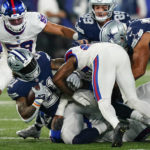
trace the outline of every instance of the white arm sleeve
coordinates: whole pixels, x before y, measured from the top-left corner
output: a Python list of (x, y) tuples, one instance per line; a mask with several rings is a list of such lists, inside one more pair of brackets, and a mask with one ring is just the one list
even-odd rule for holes
[(61, 96), (59, 104), (55, 115), (63, 116), (64, 114), (65, 109), (67, 104), (68, 104), (68, 101), (69, 99), (63, 95), (64, 96)]

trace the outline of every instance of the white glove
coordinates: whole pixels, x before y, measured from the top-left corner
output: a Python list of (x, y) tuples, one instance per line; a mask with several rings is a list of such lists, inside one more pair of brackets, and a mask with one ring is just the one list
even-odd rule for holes
[(80, 78), (80, 74), (76, 71), (75, 71), (67, 78), (66, 82), (67, 80), (67, 83), (68, 87), (69, 87), (74, 91), (82, 87), (83, 84)]
[(81, 91), (83, 90), (79, 90), (75, 92), (72, 97), (76, 102), (84, 106), (89, 106), (90, 105), (90, 101), (88, 96), (84, 94), (85, 93)]
[(49, 98), (52, 94), (51, 90), (47, 87), (43, 85), (41, 84), (43, 83), (39, 83), (39, 85), (40, 89), (38, 90), (33, 87), (32, 89), (35, 94), (35, 99), (49, 100)]

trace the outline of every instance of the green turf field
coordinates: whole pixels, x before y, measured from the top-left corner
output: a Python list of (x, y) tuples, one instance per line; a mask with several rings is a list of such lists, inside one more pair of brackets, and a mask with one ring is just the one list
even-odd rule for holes
[[(33, 123), (33, 122), (29, 124), (25, 124), (19, 117), (16, 111), (15, 104), (15, 102), (11, 101), (7, 94), (5, 90), (2, 95), (0, 97), (0, 150), (108, 150), (112, 149), (129, 150), (150, 150), (150, 142), (133, 143), (133, 142), (128, 143), (124, 143), (124, 145), (120, 148), (111, 148), (111, 143), (95, 143), (84, 145), (75, 145), (55, 144), (51, 143), (48, 137), (49, 137), (49, 131), (45, 128), (42, 129), (42, 133), (40, 139), (27, 139), (25, 140), (20, 138), (16, 136), (16, 131), (27, 127)], [(150, 64), (144, 77), (143, 77), (136, 81), (137, 86), (138, 86), (150, 80)]]

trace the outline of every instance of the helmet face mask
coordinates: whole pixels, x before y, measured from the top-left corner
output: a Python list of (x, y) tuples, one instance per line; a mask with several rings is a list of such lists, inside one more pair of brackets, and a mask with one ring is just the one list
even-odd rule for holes
[[(90, 0), (89, 5), (89, 9), (91, 13), (92, 11), (93, 17), (94, 19), (99, 22), (104, 22), (109, 18), (112, 16), (112, 11), (113, 13), (115, 6), (116, 8), (116, 4), (115, 0)], [(103, 11), (98, 11), (98, 8), (101, 8), (102, 10)]]
[(8, 64), (9, 68), (10, 67), (14, 74), (15, 74), (20, 78), (27, 81), (31, 81), (35, 79), (39, 76), (40, 72), (40, 68), (37, 62), (32, 53), (25, 49), (16, 49), (18, 50), (13, 50), (9, 52), (7, 60)]
[(17, 32), (15, 33), (21, 32), (25, 29), (26, 23), (26, 18), (25, 16), (26, 12), (26, 8), (22, 1), (21, 0), (17, 0), (9, 1), (11, 0), (6, 0), (2, 5), (1, 10), (2, 12), (2, 16), (4, 23), (7, 28), (13, 32)]

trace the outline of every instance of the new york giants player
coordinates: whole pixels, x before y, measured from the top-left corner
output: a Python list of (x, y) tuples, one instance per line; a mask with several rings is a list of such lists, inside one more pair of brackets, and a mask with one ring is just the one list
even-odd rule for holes
[[(29, 122), (38, 114), (35, 125), (31, 126), (30, 129), (30, 134), (24, 134), (18, 130), (17, 134), (22, 137), (25, 138), (30, 136), (32, 137), (39, 138), (40, 134), (40, 130), (43, 125), (46, 125), (50, 130), (51, 126), (51, 120), (55, 114), (56, 111), (59, 103), (59, 92), (56, 88), (52, 81), (52, 69), (56, 71), (63, 62), (64, 62), (63, 59), (57, 59), (55, 60), (50, 58), (47, 54), (43, 52), (39, 52), (33, 55), (30, 51), (28, 51), (25, 49), (21, 49), (17, 50), (13, 50), (9, 52), (7, 60), (9, 66), (12, 70), (15, 76), (13, 80), (9, 83), (8, 88), (8, 94), (12, 99), (16, 101), (17, 110), (23, 121), (28, 122)], [(34, 101), (29, 97), (29, 93), (31, 89), (34, 91), (35, 95), (35, 99)], [(40, 88), (40, 89), (33, 88), (39, 84)]]
[(122, 139), (124, 128), (116, 116), (115, 111), (111, 104), (111, 97), (112, 91), (115, 81), (117, 82), (123, 95), (124, 92), (126, 99), (127, 97), (127, 102), (128, 106), (137, 110), (146, 116), (150, 118), (150, 109), (149, 111), (150, 105), (143, 101), (139, 101), (136, 94), (135, 87), (135, 82), (131, 70), (129, 57), (123, 48), (115, 44), (107, 43), (99, 43), (91, 45), (83, 45), (70, 49), (66, 54), (66, 63), (58, 71), (55, 75), (53, 79), (54, 83), (64, 92), (70, 95), (73, 95), (72, 91), (67, 87), (65, 81), (68, 75), (69, 75), (77, 68), (81, 70), (87, 67), (92, 70), (92, 82), (95, 98), (98, 102), (99, 109), (104, 117), (112, 126), (115, 130), (115, 137), (113, 142), (113, 146), (120, 146), (122, 143), (121, 139)]
[[(1, 9), (0, 24), (1, 28), (0, 33), (0, 42), (2, 43), (3, 51), (1, 54), (0, 70), (1, 70), (0, 76), (4, 76), (0, 78), (0, 92), (5, 88), (7, 84), (10, 80), (12, 78), (11, 71), (8, 66), (6, 60), (7, 51), (12, 49), (15, 48), (23, 48), (32, 52), (33, 54), (35, 51), (37, 35), (41, 32), (45, 32), (62, 36), (68, 38), (72, 39), (75, 32), (71, 29), (49, 22), (45, 16), (37, 12), (27, 12), (26, 8), (24, 4), (21, 0), (5, 0), (2, 4)], [(3, 70), (5, 70), (5, 71), (3, 75)]]
[[(116, 5), (116, 1), (114, 0), (90, 0), (89, 3), (89, 13), (86, 14), (78, 19), (78, 21), (76, 24), (76, 28), (78, 35), (78, 39), (81, 44), (84, 42), (88, 43), (89, 42), (109, 42), (109, 40), (105, 41), (102, 37), (103, 32), (111, 22), (113, 20), (119, 21), (126, 24), (128, 26), (129, 21), (130, 23), (130, 16), (126, 13), (124, 12), (114, 11), (114, 9)], [(111, 38), (110, 39), (113, 37), (114, 33), (113, 33), (110, 35), (107, 36)]]

